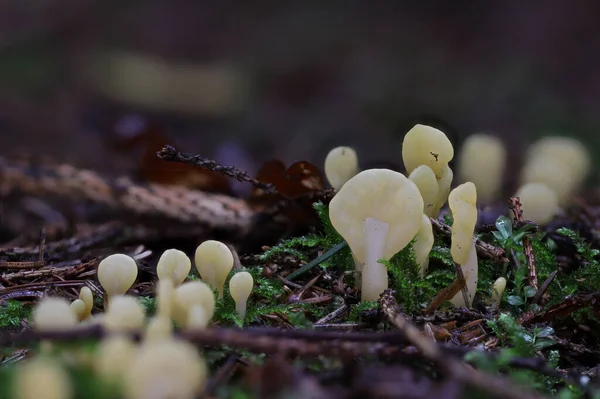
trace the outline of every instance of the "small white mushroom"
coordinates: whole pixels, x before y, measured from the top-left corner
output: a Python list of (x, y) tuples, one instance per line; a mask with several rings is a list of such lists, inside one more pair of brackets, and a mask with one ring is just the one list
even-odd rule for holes
[(491, 298), (491, 302), (499, 305), (501, 301), (502, 296), (505, 290), (507, 282), (505, 278), (503, 277), (499, 277), (494, 283), (492, 289)]
[(196, 267), (202, 279), (208, 283), (212, 288), (218, 291), (220, 300), (223, 296), (225, 282), (234, 265), (234, 258), (232, 252), (224, 243), (213, 240), (209, 240), (200, 244), (197, 248), (195, 254), (195, 261)]
[(410, 180), (400, 173), (385, 169), (369, 169), (361, 172), (348, 181), (344, 185), (331, 201), (329, 207), (329, 215), (333, 226), (347, 242), (362, 272), (362, 290), (361, 297), (363, 301), (377, 300), (382, 292), (388, 288), (388, 278), (386, 266), (378, 262), (379, 259), (389, 259), (409, 244), (420, 228), (423, 211), (423, 200), (417, 186)]
[(421, 165), (413, 170), (408, 177), (416, 184), (423, 198), (424, 204), (424, 209), (423, 211), (427, 216), (432, 217), (437, 216), (437, 204), (439, 201), (439, 195), (440, 187), (433, 171), (428, 165)]
[(430, 218), (425, 213), (422, 217), (421, 226), (413, 244), (413, 248), (415, 255), (417, 264), (419, 267), (419, 273), (422, 278), (426, 275), (429, 262), (429, 255), (434, 243), (434, 238), (432, 226)]
[(58, 361), (44, 357), (37, 357), (25, 361), (17, 366), (14, 373), (12, 384), (12, 398), (17, 399), (61, 399), (72, 398), (73, 392), (69, 375), (63, 366)]
[(118, 295), (111, 299), (108, 310), (103, 317), (102, 321), (107, 330), (114, 332), (128, 332), (141, 330), (145, 321), (145, 313), (143, 307), (135, 297), (123, 295)]
[(71, 308), (69, 303), (66, 299), (57, 297), (46, 297), (37, 303), (33, 311), (33, 324), (35, 329), (39, 331), (46, 331), (50, 332), (67, 330), (76, 326), (78, 321), (76, 315)]
[[(186, 327), (190, 319), (190, 312), (195, 305), (201, 306), (205, 314), (203, 317), (207, 325), (214, 315), (216, 304), (215, 297), (213, 291), (208, 285), (201, 281), (188, 281), (175, 289), (173, 296), (173, 316), (176, 322), (181, 326)], [(197, 320), (197, 315), (196, 313), (193, 320)]]
[(182, 284), (189, 274), (191, 267), (191, 259), (183, 252), (176, 249), (169, 249), (164, 251), (159, 260), (157, 266), (157, 275), (160, 280), (164, 280), (168, 279), (172, 280), (175, 286)]
[(522, 205), (523, 216), (526, 220), (530, 220), (540, 225), (550, 222), (559, 211), (559, 205), (556, 193), (543, 183), (527, 183), (519, 188), (514, 196), (519, 198)]
[(127, 255), (123, 254), (113, 254), (102, 260), (99, 264), (97, 273), (98, 279), (104, 289), (109, 301), (111, 297), (118, 295), (124, 295), (131, 287), (134, 283), (137, 277), (138, 271), (137, 265), (134, 259)]
[(417, 124), (405, 135), (402, 147), (402, 158), (408, 174), (421, 165), (428, 165), (437, 176), (447, 164), (453, 159), (454, 151), (452, 144), (446, 135), (439, 130), (429, 126)]
[(335, 190), (339, 190), (348, 180), (358, 173), (358, 158), (355, 151), (350, 147), (336, 147), (330, 151), (326, 157), (324, 168), (326, 177), (330, 184)]
[(230, 293), (236, 304), (236, 310), (242, 321), (244, 321), (247, 307), (247, 301), (252, 291), (254, 284), (253, 276), (249, 272), (242, 271), (233, 275), (229, 283)]

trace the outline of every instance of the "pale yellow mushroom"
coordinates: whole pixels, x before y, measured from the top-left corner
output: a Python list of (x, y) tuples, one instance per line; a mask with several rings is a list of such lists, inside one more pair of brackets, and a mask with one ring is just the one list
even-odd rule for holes
[(458, 165), (458, 175), (461, 182), (472, 181), (475, 185), (477, 190), (478, 202), (486, 204), (496, 200), (501, 188), (505, 172), (507, 152), (502, 140), (492, 135), (484, 134), (475, 134), (468, 137), (465, 141), (461, 149)]
[(157, 266), (157, 275), (160, 280), (164, 280), (168, 279), (172, 280), (175, 286), (180, 286), (187, 277), (191, 269), (191, 259), (183, 252), (176, 249), (171, 249), (164, 251), (159, 260)]
[(350, 147), (336, 147), (330, 151), (326, 157), (324, 167), (326, 177), (330, 184), (335, 190), (339, 190), (348, 180), (358, 173), (358, 158), (356, 152)]
[(174, 293), (175, 287), (172, 279), (163, 279), (163, 280), (159, 280), (156, 286), (156, 291), (157, 313), (159, 315), (166, 318), (171, 319), (173, 314), (173, 303)]
[(150, 319), (145, 331), (145, 341), (148, 341), (166, 339), (172, 337), (173, 329), (173, 325), (172, 320), (159, 314)]
[(123, 383), (123, 377), (130, 367), (133, 359), (137, 351), (137, 346), (131, 339), (125, 335), (119, 334), (114, 334), (102, 340), (99, 345), (95, 353), (94, 362), (94, 368), (101, 378), (112, 384), (119, 385)]
[(421, 226), (416, 236), (413, 244), (413, 248), (415, 255), (417, 264), (419, 267), (419, 273), (421, 277), (425, 276), (427, 272), (429, 255), (434, 243), (434, 238), (432, 226), (430, 218), (424, 214), (421, 221)]
[(36, 305), (33, 311), (33, 324), (35, 329), (39, 331), (46, 331), (51, 332), (68, 330), (76, 326), (78, 322), (77, 317), (71, 308), (69, 303), (66, 299), (57, 297), (46, 297), (39, 301)]
[(137, 265), (134, 259), (127, 255), (123, 254), (113, 254), (102, 260), (99, 264), (97, 273), (98, 279), (105, 291), (109, 301), (113, 296), (120, 295), (124, 295), (131, 287), (134, 283), (137, 277), (138, 271)]
[(192, 308), (197, 305), (203, 308), (205, 315), (203, 318), (207, 320), (207, 324), (212, 318), (214, 314), (216, 303), (213, 290), (208, 285), (201, 281), (189, 281), (176, 288), (173, 297), (173, 316), (176, 322), (182, 327), (186, 327), (190, 319), (189, 315)]
[(94, 303), (94, 299), (93, 294), (90, 288), (86, 286), (85, 286), (80, 289), (79, 299), (82, 300), (85, 304), (86, 308), (85, 309), (85, 314), (83, 320), (84, 320), (88, 319), (91, 315), (93, 309)]
[(471, 304), (477, 288), (478, 268), (477, 256), (473, 238), (474, 231), (477, 220), (477, 193), (474, 183), (468, 182), (460, 185), (451, 191), (448, 201), (453, 218), (452, 232), (451, 237), (451, 254), (453, 259), (461, 268), (466, 281), (466, 285), (468, 293), (468, 303), (465, 303), (462, 293), (460, 292), (453, 298), (452, 303), (456, 306), (471, 306)]
[(134, 357), (132, 362), (125, 374), (125, 399), (134, 399), (165, 398), (174, 399), (193, 399), (203, 391), (208, 375), (208, 369), (204, 360), (199, 354), (195, 346), (189, 343), (172, 339), (151, 341), (142, 345)]
[(145, 314), (144, 309), (137, 299), (135, 297), (123, 295), (119, 295), (112, 298), (109, 305), (108, 311), (106, 312), (102, 321), (106, 329), (112, 332), (128, 332), (141, 330), (144, 325), (145, 319)]
[(501, 301), (501, 299), (506, 287), (507, 281), (504, 277), (499, 277), (494, 283), (492, 287), (491, 300), (492, 303), (499, 305)]
[(10, 397), (16, 399), (67, 399), (73, 397), (73, 388), (72, 388), (69, 375), (63, 366), (56, 360), (40, 356), (25, 361), (16, 367), (12, 381), (12, 394)]
[(450, 192), (453, 179), (453, 172), (449, 165), (445, 165), (442, 169), (438, 177), (438, 198), (434, 208), (433, 215), (432, 217), (437, 217), (441, 209), (447, 201)]
[(548, 136), (539, 140), (530, 146), (526, 155), (527, 160), (521, 172), (521, 184), (532, 183), (543, 183), (556, 193), (560, 205), (568, 205), (590, 172), (591, 160), (589, 152), (582, 143), (573, 138)]
[(454, 151), (452, 144), (446, 135), (441, 131), (430, 126), (417, 124), (405, 135), (402, 148), (402, 157), (406, 170), (409, 174), (420, 165), (428, 165), (437, 176), (447, 164), (453, 159)]
[(420, 165), (412, 171), (408, 177), (417, 185), (424, 201), (424, 209), (423, 211), (427, 216), (432, 217), (436, 216), (437, 204), (439, 201), (439, 194), (440, 188), (434, 172), (428, 165)]
[(86, 313), (86, 305), (84, 301), (80, 299), (77, 299), (72, 302), (71, 301), (70, 307), (77, 319), (77, 321), (82, 321), (85, 319)]
[(252, 291), (254, 284), (253, 276), (249, 272), (242, 271), (233, 275), (229, 283), (230, 293), (236, 304), (236, 310), (243, 322), (245, 318), (247, 305), (247, 301)]
[(532, 221), (540, 225), (544, 225), (552, 220), (559, 210), (559, 205), (556, 193), (543, 183), (527, 183), (519, 188), (514, 196), (519, 198), (522, 205), (522, 210), (524, 219)]
[(195, 254), (195, 264), (201, 278), (215, 290), (217, 290), (219, 299), (223, 298), (224, 285), (227, 277), (234, 265), (234, 258), (230, 249), (224, 243), (213, 240), (209, 240), (200, 244), (197, 248)]
[(410, 180), (400, 173), (385, 169), (371, 169), (360, 172), (345, 184), (330, 202), (329, 215), (333, 226), (348, 243), (356, 261), (360, 265), (362, 273), (361, 288), (362, 286), (361, 300), (366, 301), (377, 300), (382, 292), (388, 288), (387, 267), (377, 261), (381, 259), (389, 259), (409, 244), (420, 228), (423, 211), (423, 200), (417, 186)]

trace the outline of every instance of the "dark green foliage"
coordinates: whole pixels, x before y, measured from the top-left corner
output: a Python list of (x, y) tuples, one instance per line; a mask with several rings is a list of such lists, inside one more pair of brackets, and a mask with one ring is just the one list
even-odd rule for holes
[(147, 316), (149, 317), (153, 316), (156, 312), (156, 301), (155, 297), (151, 297), (141, 296), (138, 299), (145, 311)]
[(569, 229), (563, 228), (557, 230), (557, 233), (567, 237), (572, 240), (578, 252), (582, 258), (581, 266), (573, 273), (573, 279), (577, 281), (572, 285), (572, 289), (578, 288), (579, 289), (585, 288), (594, 289), (598, 289), (600, 286), (600, 262), (598, 259), (598, 255), (600, 254), (600, 250), (592, 248), (579, 234)]
[(0, 328), (4, 327), (5, 328), (16, 327), (20, 326), (22, 322), (30, 319), (31, 315), (32, 305), (26, 305), (20, 301), (12, 300), (7, 300), (0, 308)]

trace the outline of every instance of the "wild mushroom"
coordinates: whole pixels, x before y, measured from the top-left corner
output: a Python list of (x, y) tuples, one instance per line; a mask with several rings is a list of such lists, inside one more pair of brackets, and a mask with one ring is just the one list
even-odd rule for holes
[(477, 206), (476, 208), (477, 195), (475, 186), (471, 181), (460, 185), (451, 191), (448, 201), (453, 218), (452, 232), (451, 237), (451, 254), (454, 261), (461, 267), (463, 275), (466, 281), (466, 285), (468, 293), (468, 303), (465, 303), (464, 296), (460, 292), (450, 301), (456, 306), (471, 306), (477, 287), (478, 271), (477, 255), (473, 238), (474, 230), (477, 219)]
[(135, 260), (129, 256), (124, 254), (113, 254), (102, 260), (99, 264), (97, 274), (99, 282), (104, 289), (106, 293), (107, 300), (105, 304), (114, 296), (123, 295), (131, 288), (137, 277), (138, 269)]
[(381, 293), (388, 288), (387, 267), (377, 261), (382, 258), (387, 260), (408, 245), (420, 229), (423, 210), (423, 200), (417, 186), (410, 180), (400, 173), (385, 169), (369, 169), (361, 172), (348, 181), (344, 185), (331, 201), (329, 207), (329, 215), (333, 226), (347, 242), (362, 272), (362, 292), (361, 297), (363, 301), (377, 300)]
[(505, 278), (503, 277), (499, 277), (494, 283), (492, 287), (491, 300), (492, 303), (495, 304), (500, 305), (501, 299), (506, 287), (507, 282)]
[(419, 273), (422, 278), (426, 275), (429, 262), (429, 255), (434, 243), (434, 238), (431, 220), (427, 215), (422, 214), (421, 225), (413, 244), (413, 248), (417, 264), (419, 267)]
[(35, 329), (39, 331), (46, 331), (50, 332), (66, 330), (70, 329), (76, 326), (78, 321), (76, 315), (71, 308), (69, 303), (66, 299), (58, 297), (46, 297), (37, 303), (33, 311), (33, 324)]
[(242, 271), (233, 275), (229, 283), (230, 293), (236, 304), (236, 310), (243, 322), (245, 318), (247, 303), (247, 301), (252, 291), (254, 284), (253, 276), (249, 272)]
[(149, 341), (142, 345), (133, 358), (130, 366), (124, 376), (125, 395), (127, 399), (167, 398), (174, 399), (191, 399), (196, 397), (203, 389), (208, 376), (208, 369), (205, 361), (199, 354), (195, 346), (189, 343), (172, 339)]
[(428, 165), (420, 165), (412, 171), (408, 177), (411, 180), (417, 185), (424, 201), (424, 209), (423, 211), (427, 216), (432, 217), (436, 216), (437, 204), (439, 201), (439, 194), (440, 188), (434, 172)]
[(426, 125), (417, 124), (405, 135), (402, 147), (402, 157), (407, 173), (411, 174), (413, 170), (422, 165), (426, 165), (430, 167), (437, 176), (448, 163), (453, 159), (454, 153), (453, 147), (449, 139), (442, 131)]
[(109, 307), (102, 320), (105, 327), (112, 332), (128, 332), (140, 330), (143, 326), (145, 321), (145, 313), (143, 308), (139, 302), (135, 297), (123, 295), (119, 295), (112, 298)]
[(13, 378), (12, 385), (12, 393), (11, 397), (15, 399), (60, 399), (71, 398), (73, 394), (73, 389), (71, 385), (70, 376), (62, 365), (57, 361), (50, 358), (42, 357), (37, 357), (32, 359), (26, 360), (16, 368)]
[(164, 280), (169, 279), (173, 281), (174, 286), (180, 286), (187, 277), (191, 269), (191, 259), (183, 252), (176, 249), (165, 250), (159, 259), (157, 266), (157, 275), (160, 280)]
[(486, 134), (476, 134), (468, 137), (465, 141), (461, 149), (458, 165), (458, 172), (459, 180), (463, 182), (472, 181), (475, 185), (477, 190), (478, 202), (488, 204), (495, 200), (502, 186), (505, 171), (506, 161), (506, 149), (502, 141), (498, 138), (494, 136)]
[(95, 354), (94, 361), (94, 368), (105, 381), (114, 384), (121, 384), (123, 381), (123, 375), (127, 372), (136, 353), (137, 349), (136, 344), (128, 336), (120, 334), (116, 334), (107, 337), (101, 341)]
[[(200, 306), (204, 312), (202, 318), (206, 326), (212, 318), (214, 314), (216, 303), (213, 291), (208, 285), (201, 281), (189, 281), (176, 288), (173, 295), (173, 316), (176, 322), (181, 326), (186, 327), (190, 320), (190, 313), (194, 306)], [(195, 309), (193, 321), (197, 323), (199, 310)]]
[(197, 248), (195, 254), (195, 261), (196, 267), (202, 279), (214, 289), (218, 291), (218, 297), (220, 300), (223, 296), (224, 286), (227, 277), (234, 265), (234, 258), (232, 252), (224, 243), (213, 240), (208, 240), (200, 244)]
[(324, 168), (326, 177), (330, 184), (335, 190), (339, 190), (347, 181), (358, 173), (358, 158), (355, 151), (350, 147), (336, 147), (330, 151), (326, 157)]
[(523, 217), (540, 225), (544, 225), (551, 221), (560, 210), (557, 194), (543, 183), (527, 183), (520, 187), (514, 196), (519, 198), (522, 205)]

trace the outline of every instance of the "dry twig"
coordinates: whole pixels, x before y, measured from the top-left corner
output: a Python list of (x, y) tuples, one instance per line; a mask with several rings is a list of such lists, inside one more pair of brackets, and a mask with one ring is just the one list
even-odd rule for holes
[[(526, 234), (523, 238), (523, 249), (525, 256), (527, 260), (528, 268), (528, 275), (529, 285), (538, 290), (538, 281), (537, 276), (535, 259), (531, 242), (530, 238)], [(513, 213), (514, 217), (514, 223), (524, 223), (523, 214), (521, 207), (520, 199), (517, 197), (511, 197), (509, 200), (509, 204), (510, 208)]]

